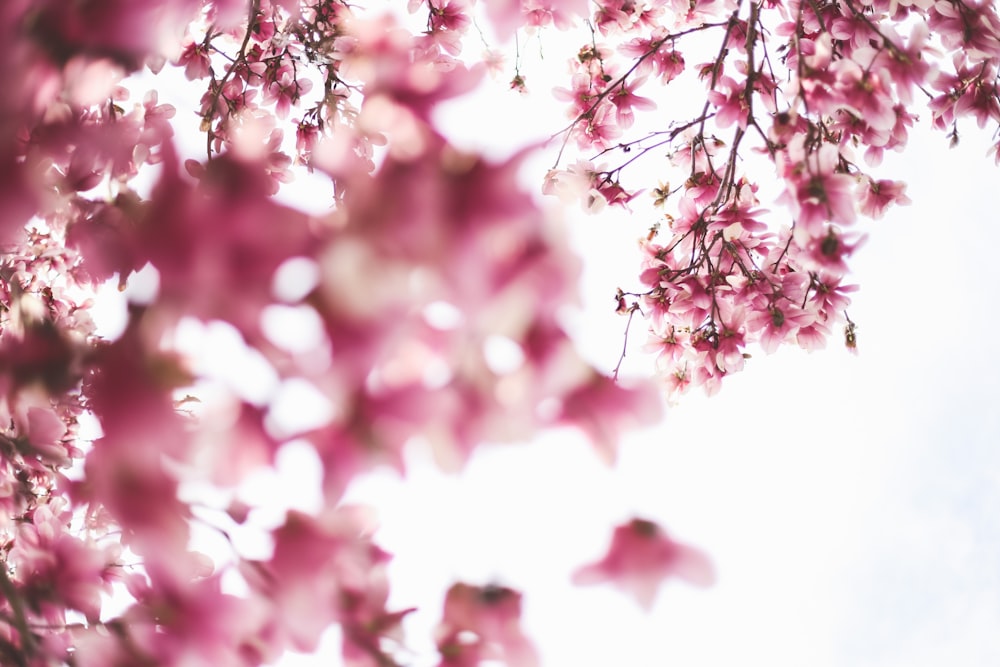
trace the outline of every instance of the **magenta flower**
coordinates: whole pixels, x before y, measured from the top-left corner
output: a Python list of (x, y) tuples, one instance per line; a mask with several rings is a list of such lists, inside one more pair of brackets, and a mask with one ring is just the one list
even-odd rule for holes
[(430, 9), (429, 24), (432, 31), (451, 31), (462, 33), (466, 31), (472, 22), (468, 15), (471, 3), (466, 0), (446, 0), (435, 3), (427, 2)]
[(283, 119), (287, 118), (292, 106), (299, 101), (300, 97), (311, 90), (312, 84), (310, 80), (297, 77), (293, 68), (285, 63), (274, 74), (269, 84), (265, 90), (263, 100), (265, 104), (275, 102), (275, 112), (278, 118)]
[(31, 523), (18, 524), (16, 538), (9, 541), (13, 546), (8, 557), (13, 562), (18, 563), (18, 580), (26, 599), (39, 613), (52, 612), (62, 606), (82, 612), (91, 623), (100, 617), (101, 595), (110, 593), (111, 568), (119, 556), (120, 549), (114, 543), (101, 546), (91, 540), (78, 538), (68, 534), (68, 512), (64, 514), (58, 506), (43, 505), (34, 510)]
[(717, 84), (717, 89), (708, 92), (707, 99), (717, 108), (716, 121), (720, 128), (726, 128), (736, 123), (739, 127), (745, 129), (747, 125), (748, 116), (750, 109), (747, 99), (745, 85), (741, 85), (728, 76), (723, 76)]
[(176, 61), (176, 65), (185, 67), (185, 75), (188, 80), (197, 80), (208, 76), (211, 72), (211, 63), (208, 49), (205, 45), (192, 42), (186, 45), (183, 51)]
[(578, 569), (573, 576), (573, 582), (578, 585), (612, 583), (633, 597), (645, 611), (651, 609), (663, 580), (676, 577), (696, 586), (705, 587), (713, 585), (715, 581), (714, 567), (706, 554), (697, 549), (674, 541), (654, 522), (637, 518), (615, 528), (608, 552), (601, 560)]
[(269, 561), (243, 561), (239, 569), (255, 594), (269, 601), (272, 613), (273, 630), (294, 650), (315, 651), (324, 630), (333, 623), (340, 623), (345, 631), (345, 651), (353, 651), (367, 640), (377, 640), (383, 633), (392, 631), (404, 612), (388, 612), (384, 606), (389, 595), (385, 568), (391, 556), (376, 546), (369, 538), (375, 527), (370, 511), (358, 506), (343, 505), (316, 518), (296, 511), (288, 513), (284, 524), (273, 531), (274, 553)]
[(665, 43), (667, 33), (662, 27), (654, 30), (651, 36), (632, 39), (619, 47), (619, 52), (632, 58), (646, 57), (639, 64), (636, 71), (637, 76), (646, 76), (651, 71), (656, 74), (662, 84), (666, 84), (678, 76), (683, 70), (685, 66), (683, 55)]
[(436, 632), (438, 639), (438, 649), (442, 657), (439, 667), (475, 667), (482, 660), (501, 660), (510, 667), (536, 667), (538, 663), (537, 653), (532, 643), (523, 633), (520, 627), (521, 605), (522, 595), (511, 588), (489, 585), (481, 587), (457, 582), (448, 590), (445, 600), (442, 620)]
[(825, 235), (811, 238), (805, 247), (806, 252), (799, 257), (805, 265), (816, 270), (825, 270), (836, 275), (846, 274), (848, 270), (846, 259), (851, 256), (855, 249), (863, 243), (866, 237), (862, 235), (852, 234), (848, 235), (841, 232), (835, 226), (829, 225)]
[(821, 235), (823, 223), (829, 221), (844, 225), (854, 224), (856, 217), (855, 178), (839, 171), (840, 155), (837, 147), (826, 143), (813, 153), (805, 153), (801, 144), (789, 146), (790, 164), (786, 167), (790, 198), (786, 197), (796, 214), (797, 222), (807, 234), (814, 236)]
[(650, 99), (635, 94), (635, 90), (645, 82), (644, 76), (627, 83), (622, 82), (611, 94), (610, 99), (616, 110), (616, 120), (621, 128), (626, 129), (633, 125), (635, 118), (634, 109), (651, 110), (656, 107), (655, 103)]
[(881, 218), (891, 204), (902, 205), (910, 204), (911, 200), (905, 195), (906, 183), (884, 179), (876, 181), (870, 178), (865, 178), (867, 185), (861, 194), (860, 207), (863, 214), (873, 218)]

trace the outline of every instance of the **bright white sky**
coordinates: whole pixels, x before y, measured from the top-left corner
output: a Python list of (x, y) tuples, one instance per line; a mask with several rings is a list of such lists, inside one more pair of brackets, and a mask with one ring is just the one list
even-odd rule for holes
[[(547, 665), (712, 666), (744, 664), (774, 667), (928, 667), (1000, 664), (1000, 537), (995, 525), (1000, 505), (1000, 361), (993, 335), (1000, 327), (996, 310), (1000, 268), (994, 242), (1000, 173), (985, 156), (988, 138), (968, 128), (958, 149), (948, 150), (944, 136), (929, 133), (926, 112), (905, 155), (887, 155), (882, 175), (907, 179), (913, 204), (865, 226), (872, 236), (853, 261), (860, 290), (849, 313), (859, 326), (860, 356), (851, 356), (836, 339), (828, 350), (810, 355), (791, 349), (767, 358), (757, 351), (743, 373), (727, 379), (721, 394), (709, 399), (693, 394), (684, 398), (660, 427), (629, 437), (616, 470), (603, 468), (580, 437), (567, 433), (477, 455), (461, 477), (442, 476), (413, 451), (413, 473), (406, 482), (381, 474), (357, 486), (351, 497), (377, 505), (383, 524), (380, 543), (393, 553), (394, 606), (422, 606), (407, 627), (418, 665), (434, 665), (430, 631), (439, 616), (442, 592), (457, 578), (476, 583), (495, 581), (526, 591), (526, 624)], [(612, 526), (635, 515), (658, 519), (675, 537), (708, 550), (716, 562), (720, 582), (707, 592), (668, 584), (649, 616), (612, 590), (570, 587), (569, 572), (603, 553)], [(584, 259), (583, 302), (573, 333), (594, 362), (609, 370), (617, 362), (625, 320), (613, 315), (613, 289), (636, 280), (635, 242), (655, 219), (641, 205), (635, 215), (569, 216), (574, 242)], [(501, 154), (559, 128), (560, 112), (539, 113), (548, 96), (527, 71), (534, 101), (522, 100), (497, 82), (494, 91), (445, 114), (441, 119), (456, 142)], [(308, 506), (314, 501), (301, 478), (269, 485), (292, 505)], [(627, 367), (634, 375), (653, 367), (638, 351), (645, 336), (638, 320)], [(328, 649), (318, 658), (289, 659), (285, 665), (329, 665), (339, 651), (334, 632)], [(555, 154), (550, 149), (525, 178), (536, 191)], [(309, 457), (290, 451), (288, 466), (301, 476)]]

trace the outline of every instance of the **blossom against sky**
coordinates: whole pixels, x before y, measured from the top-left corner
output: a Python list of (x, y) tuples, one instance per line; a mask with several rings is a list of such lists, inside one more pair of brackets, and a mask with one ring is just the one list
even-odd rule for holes
[[(850, 355), (835, 340), (822, 352), (783, 351), (770, 358), (758, 351), (711, 401), (693, 392), (671, 411), (662, 427), (629, 436), (615, 470), (607, 469), (581, 439), (565, 433), (519, 447), (477, 453), (462, 476), (446, 476), (421, 463), (421, 451), (411, 448), (410, 476), (401, 483), (390, 473), (374, 475), (349, 494), (379, 508), (381, 546), (397, 555), (388, 566), (394, 584), (391, 608), (422, 607), (406, 621), (419, 657), (434, 656), (430, 630), (440, 617), (439, 594), (455, 580), (494, 582), (525, 590), (523, 631), (537, 641), (543, 664), (716, 665), (758, 661), (773, 665), (891, 665), (990, 664), (1000, 656), (997, 560), (1000, 548), (992, 520), (1000, 499), (996, 483), (1000, 474), (997, 362), (989, 336), (997, 321), (992, 290), (1000, 275), (989, 241), (996, 171), (984, 154), (988, 141), (971, 132), (950, 152), (941, 134), (914, 137), (905, 156), (887, 153), (886, 165), (908, 182), (912, 204), (862, 228), (870, 237), (852, 256), (859, 291), (849, 312), (858, 325), (859, 355)], [(637, 241), (655, 219), (638, 198), (631, 214), (569, 215), (574, 245), (584, 259), (583, 313), (567, 317), (575, 337), (594, 362), (611, 371), (621, 349), (625, 318), (613, 316), (614, 288), (637, 274)], [(671, 536), (708, 553), (719, 581), (706, 591), (667, 581), (648, 615), (611, 588), (571, 586), (572, 570), (602, 557), (612, 528), (639, 515), (666, 525)], [(526, 140), (550, 136), (536, 111), (497, 82), (491, 101), (441, 114), (442, 129), (460, 144), (504, 155)], [(310, 506), (304, 458), (285, 487), (271, 481), (289, 503)], [(629, 344), (625, 371), (633, 376), (651, 371), (651, 358), (639, 354), (646, 333), (637, 325)], [(551, 145), (527, 170), (523, 180), (536, 189), (553, 156)], [(326, 664), (339, 651), (335, 640), (327, 654), (287, 664)], [(304, 204), (309, 187), (282, 194)], [(543, 78), (532, 91), (535, 99), (547, 95)]]
[[(863, 228), (870, 236), (853, 257), (860, 290), (849, 313), (858, 326), (858, 355), (852, 355), (836, 341), (815, 354), (786, 349), (768, 357), (756, 349), (746, 368), (711, 399), (691, 393), (669, 412), (662, 426), (628, 436), (616, 468), (607, 469), (581, 439), (565, 432), (521, 447), (478, 452), (460, 477), (443, 475), (414, 453), (407, 480), (379, 474), (356, 487), (353, 497), (379, 506), (384, 547), (398, 555), (391, 564), (396, 608), (420, 603), (453, 580), (493, 581), (533, 592), (524, 599), (524, 631), (538, 642), (543, 664), (706, 665), (747, 664), (882, 667), (993, 664), (1000, 656), (995, 630), (1000, 619), (1000, 542), (993, 519), (1000, 504), (1000, 413), (995, 406), (1000, 366), (988, 336), (998, 325), (993, 290), (1000, 273), (989, 242), (997, 177), (984, 140), (971, 131), (954, 150), (939, 133), (919, 132), (905, 155), (887, 153), (886, 164), (909, 184), (910, 204)], [(648, 615), (611, 587), (572, 587), (572, 569), (602, 557), (612, 527), (639, 515), (666, 525), (671, 535), (710, 554), (719, 580), (708, 591), (668, 581)], [(574, 335), (593, 360), (611, 370), (620, 352), (625, 319), (613, 315), (613, 288), (633, 273), (639, 255), (635, 241), (650, 224), (647, 214), (571, 215), (572, 239), (584, 260), (583, 313), (572, 318)], [(625, 370), (635, 375), (650, 371), (651, 357), (640, 353), (645, 333), (636, 328), (630, 341)], [(412, 638), (427, 636), (440, 610), (427, 608), (409, 618)], [(451, 133), (474, 145), (484, 135), (471, 120), (451, 125)], [(523, 107), (511, 103), (505, 117), (518, 119)]]

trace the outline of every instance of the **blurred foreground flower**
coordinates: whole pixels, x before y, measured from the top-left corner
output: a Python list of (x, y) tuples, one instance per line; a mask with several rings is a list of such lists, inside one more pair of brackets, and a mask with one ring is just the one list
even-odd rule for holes
[(607, 554), (599, 561), (582, 567), (573, 574), (573, 582), (578, 585), (590, 585), (611, 582), (634, 598), (645, 611), (650, 610), (656, 598), (660, 586), (666, 578), (676, 577), (699, 587), (710, 587), (715, 581), (715, 571), (710, 559), (702, 551), (674, 541), (654, 522), (637, 518), (615, 528)]
[(520, 593), (509, 588), (492, 585), (480, 587), (457, 582), (449, 590), (445, 599), (443, 617), (437, 631), (438, 646), (442, 659), (438, 667), (471, 667), (487, 660), (500, 660), (510, 667), (538, 667), (538, 657), (534, 645), (522, 632), (520, 626), (521, 604), (522, 597)]

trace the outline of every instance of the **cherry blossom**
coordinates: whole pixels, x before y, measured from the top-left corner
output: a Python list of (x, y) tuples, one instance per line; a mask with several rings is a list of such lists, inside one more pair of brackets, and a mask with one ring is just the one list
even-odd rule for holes
[(436, 631), (439, 651), (442, 658), (440, 667), (455, 667), (465, 665), (477, 665), (483, 660), (501, 660), (512, 667), (532, 667), (538, 664), (537, 654), (531, 642), (520, 629), (521, 595), (512, 589), (493, 585), (479, 587), (457, 582), (447, 591), (442, 619)]
[(577, 585), (590, 585), (608, 582), (613, 583), (629, 594), (645, 609), (651, 608), (656, 599), (660, 585), (668, 578), (675, 577), (697, 586), (711, 586), (715, 580), (714, 568), (707, 556), (695, 548), (676, 542), (666, 535), (656, 523), (642, 519), (634, 519), (615, 528), (607, 554), (600, 561), (579, 568), (572, 578)]

